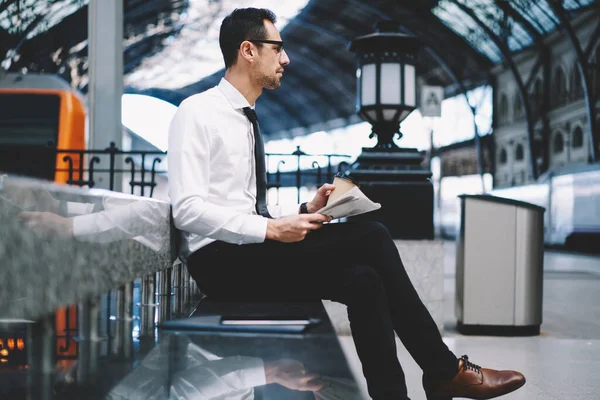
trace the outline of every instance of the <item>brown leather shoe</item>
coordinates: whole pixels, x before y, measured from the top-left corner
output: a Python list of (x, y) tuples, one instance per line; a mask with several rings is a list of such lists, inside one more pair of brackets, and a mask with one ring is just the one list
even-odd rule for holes
[(524, 375), (515, 371), (501, 371), (483, 368), (468, 361), (468, 356), (463, 355), (459, 360), (457, 375), (450, 381), (445, 381), (429, 382), (424, 379), (424, 387), (428, 400), (450, 400), (454, 397), (461, 397), (480, 400), (487, 399), (491, 399), (514, 391), (523, 386), (526, 381)]

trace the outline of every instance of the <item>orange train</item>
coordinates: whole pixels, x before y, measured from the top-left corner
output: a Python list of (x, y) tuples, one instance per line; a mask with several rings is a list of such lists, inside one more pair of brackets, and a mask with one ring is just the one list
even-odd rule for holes
[(0, 79), (0, 171), (10, 174), (21, 175), (66, 183), (68, 176), (65, 170), (68, 166), (62, 159), (63, 155), (57, 155), (54, 149), (86, 149), (86, 107), (82, 96), (70, 87), (68, 83), (56, 75), (36, 74), (22, 74), (10, 73)]
[[(68, 83), (56, 75), (42, 74), (26, 74), (8, 73), (0, 78), (0, 172), (48, 180), (64, 184), (68, 181), (67, 162), (62, 160), (63, 156), (56, 153), (56, 149), (86, 149), (87, 116), (86, 107), (82, 96), (70, 87)], [(77, 327), (77, 316), (76, 305), (56, 310), (56, 353), (59, 360), (71, 359), (77, 355), (77, 347), (72, 338)], [(78, 163), (77, 155), (72, 154), (74, 165)]]

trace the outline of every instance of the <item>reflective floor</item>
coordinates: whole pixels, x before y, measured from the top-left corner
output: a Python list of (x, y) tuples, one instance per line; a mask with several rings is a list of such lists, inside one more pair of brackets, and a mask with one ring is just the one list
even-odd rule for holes
[[(351, 336), (337, 337), (320, 307), (297, 305), (279, 305), (272, 310), (250, 310), (248, 305), (236, 310), (247, 316), (249, 312), (278, 317), (281, 311), (314, 320), (322, 321), (310, 335), (299, 338), (294, 335), (259, 335), (242, 332), (238, 334), (212, 332), (199, 335), (173, 330), (161, 330), (142, 340), (143, 332), (140, 285), (133, 285), (134, 311), (132, 357), (123, 357), (123, 351), (115, 352), (114, 342), (77, 339), (77, 348), (74, 341), (44, 336), (37, 340), (36, 330), (14, 330), (26, 323), (14, 324), (0, 338), (9, 350), (13, 365), (33, 366), (37, 369), (3, 370), (0, 388), (0, 399), (140, 399), (194, 398), (261, 399), (333, 399), (356, 400), (367, 397), (365, 383)], [(520, 370), (526, 375), (528, 382), (523, 388), (502, 399), (600, 400), (600, 377), (596, 369), (600, 364), (600, 257), (547, 251), (545, 261), (543, 322), (540, 336), (515, 338), (507, 337), (464, 336), (458, 333), (454, 316), (455, 258), (453, 242), (445, 244), (445, 342), (457, 356), (467, 354), (474, 363), (491, 368)], [(421, 370), (398, 342), (399, 358), (405, 369), (411, 400), (426, 400), (421, 385)], [(33, 362), (49, 352), (57, 351), (69, 342), (76, 351), (71, 357), (69, 348), (56, 366)], [(233, 315), (231, 311), (210, 309), (204, 302), (203, 313), (210, 315)], [(191, 298), (180, 313), (185, 316), (198, 302)], [(267, 381), (267, 369), (277, 372), (273, 380)], [(316, 381), (320, 387), (298, 387)]]
[[(445, 247), (445, 330), (444, 341), (459, 356), (467, 353), (472, 361), (483, 366), (500, 369), (514, 369), (522, 371), (528, 379), (527, 384), (519, 390), (502, 398), (508, 400), (600, 400), (600, 296), (600, 257), (553, 251), (546, 251), (544, 263), (544, 289), (543, 320), (541, 336), (522, 338), (488, 337), (480, 336), (464, 336), (457, 333), (454, 312), (455, 259), (454, 243), (448, 242)], [(409, 395), (412, 400), (426, 400), (421, 385), (421, 370), (398, 341), (399, 357), (406, 373)], [(367, 393), (351, 337), (340, 337), (341, 343), (364, 393)]]
[[(53, 315), (37, 323), (20, 320), (0, 320), (0, 400), (138, 400), (194, 399), (245, 400), (326, 400), (330, 399), (361, 400), (360, 389), (354, 380), (334, 330), (320, 302), (261, 303), (257, 302), (213, 302), (190, 295), (179, 314), (161, 311), (161, 307), (171, 308), (175, 302), (169, 302), (160, 285), (152, 304), (145, 303), (142, 311), (140, 288), (137, 282), (133, 289), (133, 329), (125, 329), (127, 318), (117, 318), (112, 312), (118, 309), (104, 297), (93, 307), (100, 310), (96, 318), (82, 306), (77, 314), (80, 329), (76, 336), (67, 336), (55, 330), (56, 322)], [(82, 326), (93, 319), (107, 329), (94, 337)], [(158, 328), (153, 328), (152, 319), (145, 320), (146, 310), (154, 310), (150, 314), (170, 317), (158, 320)]]

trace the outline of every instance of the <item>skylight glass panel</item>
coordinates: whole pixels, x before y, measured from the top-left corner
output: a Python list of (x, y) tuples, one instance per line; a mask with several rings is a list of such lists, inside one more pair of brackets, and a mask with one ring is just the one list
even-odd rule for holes
[(525, 47), (527, 47), (533, 44), (533, 39), (530, 35), (520, 24), (513, 20), (511, 28), (511, 38), (516, 43), (514, 49), (511, 45), (511, 50), (519, 50)]
[(578, 0), (577, 2), (579, 3), (581, 7), (585, 7), (594, 3), (597, 0)]
[(6, 6), (0, 14), (0, 27), (10, 33), (17, 36), (26, 34), (26, 39), (30, 39), (48, 30), (76, 11), (88, 4), (89, 0), (61, 0), (57, 1), (43, 0), (22, 0), (19, 2), (14, 2)]
[(492, 40), (472, 18), (465, 13), (455, 4), (449, 1), (441, 0), (438, 4), (432, 11), (443, 23), (472, 45), (471, 46), (489, 59), (494, 63), (498, 63), (502, 58), (502, 54)]
[(506, 15), (504, 10), (497, 6), (497, 0), (464, 0), (460, 2), (474, 11), (477, 17), (481, 21), (495, 33), (495, 35), (503, 41), (507, 41), (511, 51), (517, 51), (529, 46), (533, 43), (533, 39), (521, 25), (509, 15)]
[(27, 39), (30, 39), (48, 30), (59, 23), (64, 19), (88, 4), (88, 0), (77, 1), (69, 0), (57, 2), (46, 8), (43, 14), (45, 15), (42, 23), (41, 23), (27, 35)]
[[(176, 89), (195, 83), (212, 74), (224, 68), (224, 64), (218, 41), (220, 25), (224, 17), (236, 8), (253, 7), (263, 7), (271, 9), (277, 16), (277, 27), (281, 32), (290, 20), (296, 17), (307, 4), (309, 0), (222, 0), (218, 1), (210, 0), (189, 0), (189, 7), (186, 13), (181, 16), (182, 29), (177, 35), (167, 39), (165, 48), (157, 53), (145, 58), (139, 67), (125, 77), (125, 85), (134, 87), (138, 89), (157, 88)], [(285, 40), (285, 32), (282, 35)]]
[(527, 20), (543, 34), (551, 32), (556, 29), (558, 22), (546, 0), (511, 0), (511, 5)]
[(595, 0), (564, 0), (563, 3), (563, 8), (569, 11), (576, 10), (580, 8), (585, 7), (595, 2), (593, 1)]

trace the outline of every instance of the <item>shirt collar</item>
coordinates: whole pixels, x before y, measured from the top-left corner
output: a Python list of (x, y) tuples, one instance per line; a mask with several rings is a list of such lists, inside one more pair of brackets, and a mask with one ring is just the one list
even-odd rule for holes
[(221, 78), (218, 87), (222, 93), (230, 103), (234, 109), (241, 109), (245, 107), (249, 107), (254, 108), (254, 107), (250, 105), (244, 96), (229, 82), (225, 78)]

